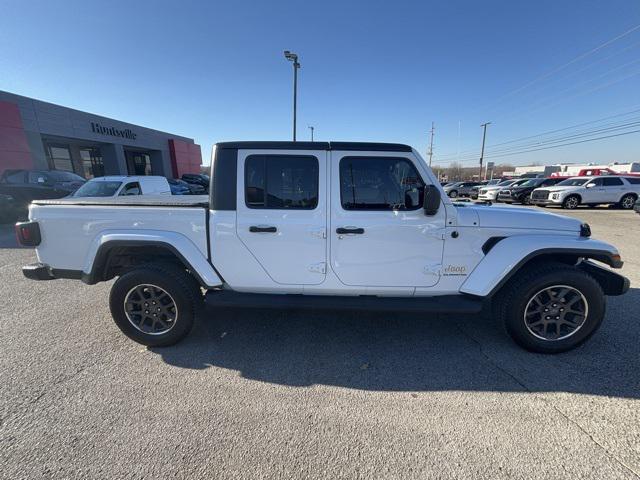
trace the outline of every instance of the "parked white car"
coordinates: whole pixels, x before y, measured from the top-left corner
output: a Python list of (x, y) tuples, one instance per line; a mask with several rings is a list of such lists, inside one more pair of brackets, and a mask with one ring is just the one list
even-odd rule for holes
[(519, 179), (505, 180), (495, 185), (490, 185), (479, 188), (478, 200), (485, 201), (495, 202), (497, 198), (500, 191), (505, 188), (519, 185), (529, 180), (528, 178)]
[(554, 186), (533, 190), (530, 203), (541, 206), (554, 205), (569, 209), (574, 209), (581, 205), (595, 206), (601, 204), (616, 204), (625, 209), (632, 209), (640, 194), (640, 177), (606, 176), (592, 176), (588, 177), (576, 177), (564, 180)]
[(125, 196), (148, 195), (171, 195), (170, 185), (165, 177), (159, 176), (106, 176), (92, 179), (87, 182), (72, 195), (75, 197), (108, 197)]

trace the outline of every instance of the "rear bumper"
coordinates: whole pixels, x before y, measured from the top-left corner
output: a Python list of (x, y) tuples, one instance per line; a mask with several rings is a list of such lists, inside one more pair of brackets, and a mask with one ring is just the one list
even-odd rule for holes
[(44, 280), (51, 280), (63, 278), (70, 279), (82, 279), (82, 271), (62, 269), (55, 269), (44, 263), (34, 263), (22, 267), (23, 275), (28, 279), (41, 281)]

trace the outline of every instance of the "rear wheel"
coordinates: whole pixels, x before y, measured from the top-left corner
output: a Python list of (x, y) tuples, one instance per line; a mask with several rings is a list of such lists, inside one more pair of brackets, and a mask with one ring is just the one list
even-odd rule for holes
[(113, 285), (110, 296), (110, 307), (113, 319), (122, 332), (136, 342), (149, 346), (168, 346), (176, 343), (186, 336), (192, 328), (197, 311), (202, 304), (202, 294), (198, 284), (181, 266), (168, 265), (145, 265), (123, 274)]
[(625, 194), (621, 199), (619, 203), (619, 206), (623, 209), (632, 209), (636, 201), (636, 196), (632, 194)]
[(504, 300), (500, 306), (501, 317), (507, 331), (514, 341), (527, 350), (542, 353), (557, 353), (566, 351), (576, 347), (588, 339), (599, 327), (604, 317), (606, 301), (603, 291), (595, 279), (576, 267), (558, 263), (548, 263), (528, 271), (509, 286), (504, 295)]
[(562, 207), (566, 209), (573, 209), (577, 208), (580, 204), (580, 198), (576, 195), (569, 195), (569, 196), (565, 198), (562, 204)]

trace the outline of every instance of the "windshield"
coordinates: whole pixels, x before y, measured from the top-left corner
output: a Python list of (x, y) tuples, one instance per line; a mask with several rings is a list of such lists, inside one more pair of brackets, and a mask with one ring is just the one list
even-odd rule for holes
[(114, 181), (88, 181), (73, 194), (74, 197), (108, 197), (113, 196), (122, 184), (122, 182)]
[(51, 178), (59, 182), (85, 182), (85, 179), (75, 174), (70, 172), (50, 170), (46, 172)]
[(497, 184), (497, 186), (508, 186), (513, 184), (514, 182), (515, 184), (515, 180), (505, 180)]
[(560, 182), (555, 185), (558, 186), (579, 186), (583, 185), (590, 180), (589, 178), (583, 179), (585, 178), (570, 178), (572, 179), (567, 179)]
[(519, 186), (523, 187), (536, 186), (542, 183), (542, 179), (530, 179), (520, 184)]

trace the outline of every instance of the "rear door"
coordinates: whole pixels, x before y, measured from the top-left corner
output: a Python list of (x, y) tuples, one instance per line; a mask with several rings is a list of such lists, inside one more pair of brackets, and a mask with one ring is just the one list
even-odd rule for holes
[(607, 202), (618, 202), (622, 196), (625, 190), (625, 185), (622, 179), (618, 177), (612, 176), (611, 177), (605, 176), (603, 179), (604, 194)]
[(326, 225), (327, 151), (284, 150), (239, 150), (237, 171), (237, 235), (275, 283), (295, 285), (309, 285), (323, 283), (326, 272)]
[(341, 282), (351, 286), (390, 287), (430, 287), (438, 282), (443, 253), (445, 224), (445, 209), (441, 208), (435, 216), (426, 216), (422, 208), (424, 187), (427, 176), (411, 154), (400, 152), (349, 152), (331, 151), (331, 212), (330, 233), (331, 267)]

